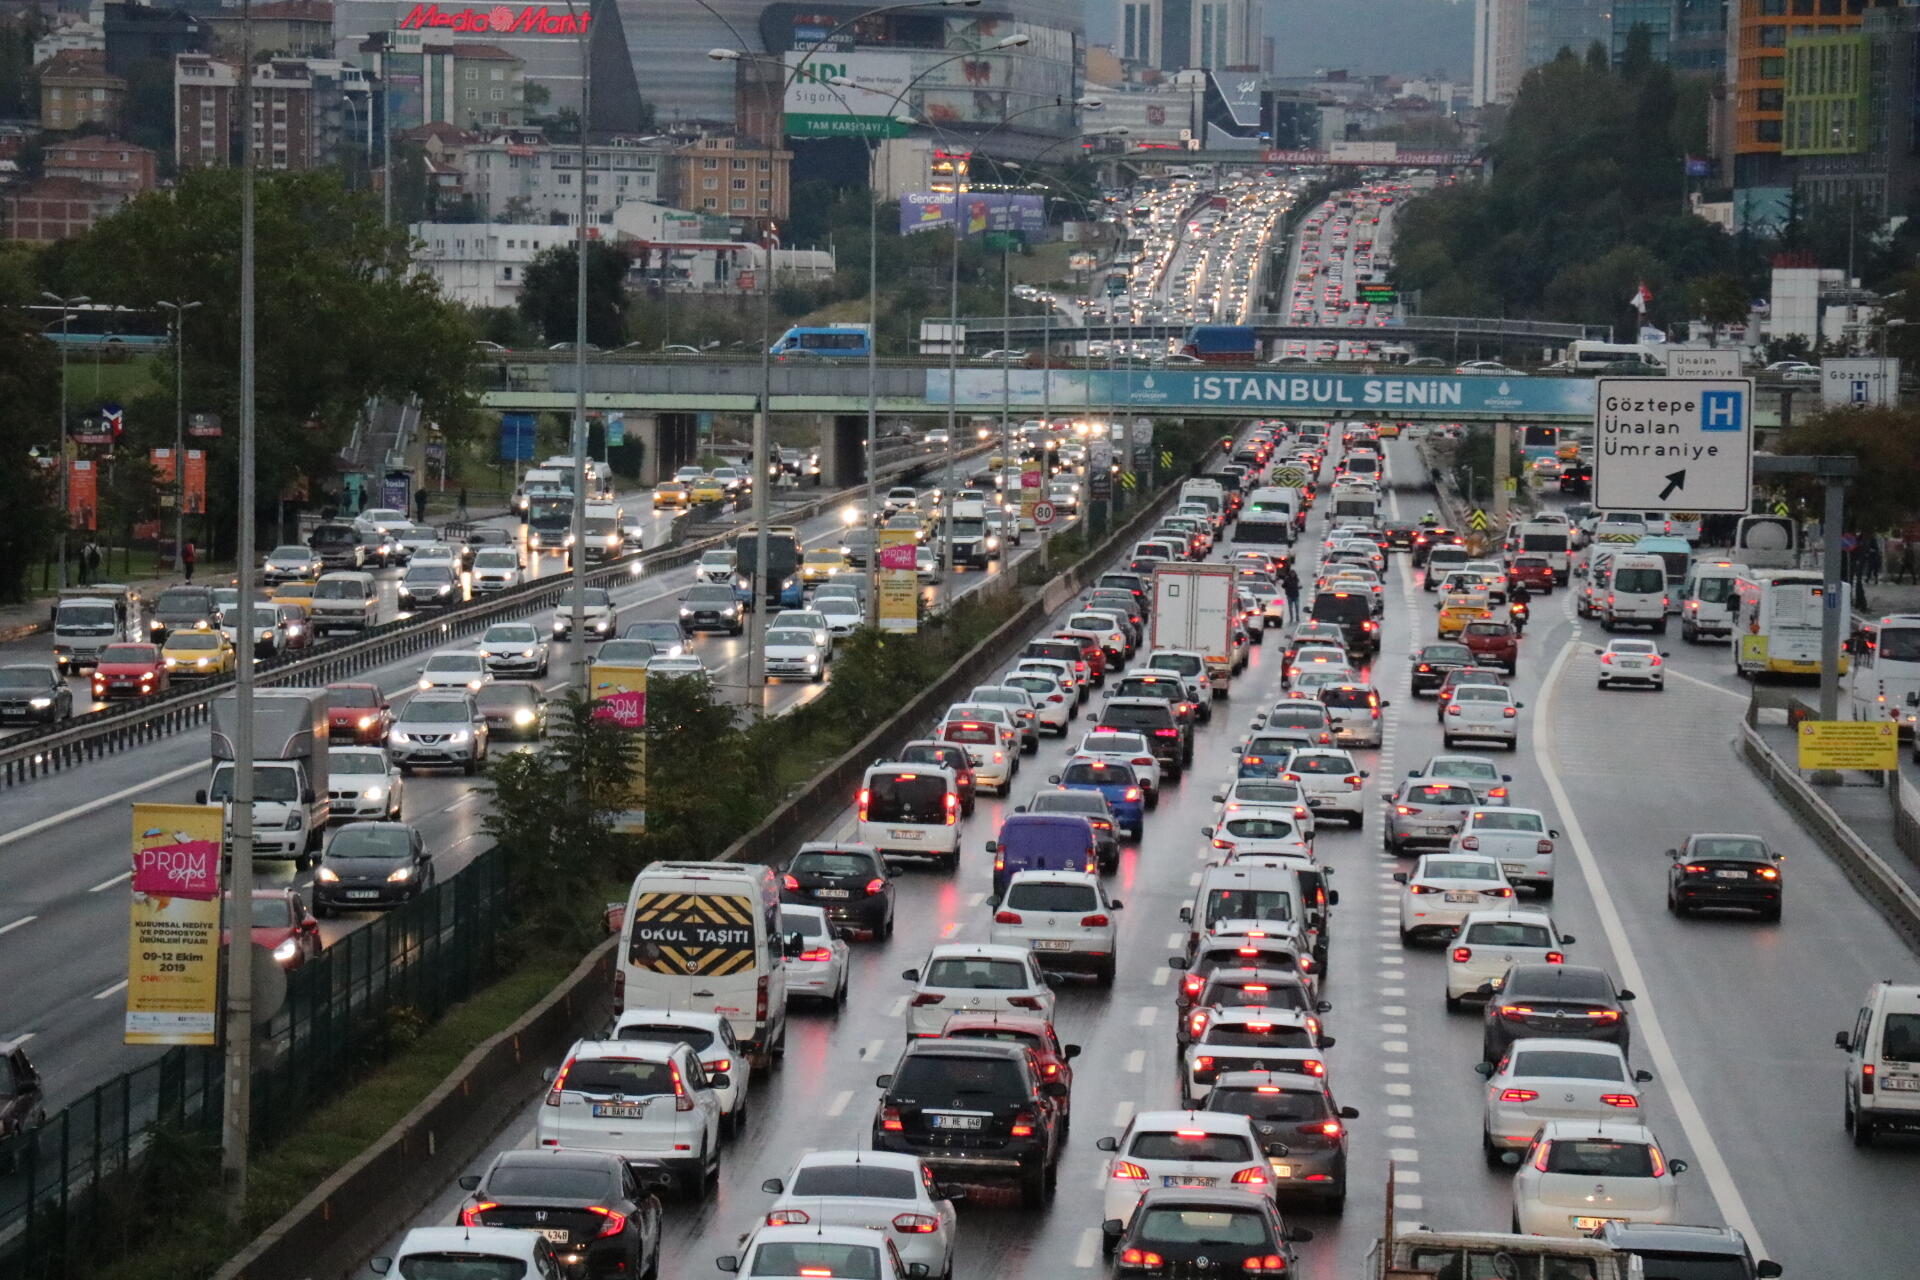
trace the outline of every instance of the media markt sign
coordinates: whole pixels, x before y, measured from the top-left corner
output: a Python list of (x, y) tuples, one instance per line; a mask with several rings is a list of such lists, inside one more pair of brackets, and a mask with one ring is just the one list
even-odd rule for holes
[(1730, 513), (1748, 512), (1752, 483), (1752, 380), (1739, 378), (1660, 378), (1596, 378), (1595, 453), (1592, 499), (1595, 508)]
[(557, 12), (547, 5), (524, 5), (517, 8), (503, 3), (485, 8), (461, 7), (446, 9), (435, 3), (417, 3), (398, 25), (401, 30), (445, 29), (457, 33), (488, 33), (498, 35), (579, 35), (589, 28), (591, 12), (571, 13), (563, 6)]

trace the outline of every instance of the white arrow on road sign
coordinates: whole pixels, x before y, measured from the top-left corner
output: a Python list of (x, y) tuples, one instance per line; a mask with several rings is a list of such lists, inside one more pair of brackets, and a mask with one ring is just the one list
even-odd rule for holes
[(1736, 378), (1665, 378), (1596, 378), (1593, 502), (1597, 508), (1732, 513), (1745, 513), (1749, 508), (1752, 479), (1752, 380)]

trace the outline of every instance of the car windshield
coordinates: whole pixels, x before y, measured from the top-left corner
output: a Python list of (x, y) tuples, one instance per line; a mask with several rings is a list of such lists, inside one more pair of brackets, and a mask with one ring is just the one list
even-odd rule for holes
[(1128, 754), (1145, 753), (1149, 751), (1147, 740), (1141, 735), (1134, 733), (1096, 733), (1087, 736), (1083, 749), (1102, 754)]
[(100, 660), (103, 664), (151, 665), (158, 662), (160, 658), (158, 649), (149, 645), (128, 644), (107, 646), (102, 652)]
[(1216, 1087), (1208, 1097), (1206, 1107), (1209, 1111), (1245, 1115), (1255, 1120), (1269, 1122), (1306, 1121), (1325, 1118), (1332, 1110), (1325, 1094), (1318, 1091), (1292, 1090), (1270, 1085), (1250, 1087)]
[(652, 1041), (668, 1043), (683, 1043), (697, 1053), (710, 1047), (715, 1041), (715, 1033), (707, 1028), (671, 1023), (623, 1023), (617, 1029), (615, 1039), (630, 1041)]
[(1229, 799), (1242, 804), (1265, 804), (1288, 805), (1297, 804), (1301, 798), (1297, 784), (1279, 782), (1245, 781), (1235, 786)]
[(1620, 1058), (1613, 1055), (1557, 1049), (1549, 1050), (1540, 1049), (1515, 1052), (1507, 1073), (1512, 1076), (1585, 1079), (1619, 1082), (1626, 1080), (1625, 1070)]
[(381, 698), (380, 690), (372, 686), (329, 686), (327, 690), (328, 704), (330, 708), (370, 708), (378, 705)]
[(486, 1178), (484, 1195), (489, 1198), (513, 1196), (596, 1201), (605, 1202), (621, 1198), (623, 1193), (608, 1170), (560, 1165), (550, 1166), (544, 1160), (537, 1163), (518, 1163), (496, 1167)]
[(1514, 921), (1483, 921), (1472, 924), (1462, 941), (1493, 946), (1522, 947), (1544, 949), (1552, 945), (1551, 933), (1545, 925)]
[(537, 701), (539, 695), (533, 686), (521, 683), (506, 683), (487, 686), (474, 695), (476, 704), (482, 710), (517, 710), (523, 708), (532, 709)]
[(658, 652), (651, 641), (620, 639), (606, 642), (595, 657), (596, 664), (644, 666)]
[(168, 647), (180, 650), (214, 650), (219, 648), (222, 637), (212, 632), (195, 632), (177, 633), (168, 637)]
[(518, 553), (508, 548), (487, 548), (476, 552), (474, 563), (476, 568), (506, 568), (510, 569), (518, 567)]
[(438, 1251), (423, 1253), (411, 1253), (399, 1259), (395, 1268), (402, 1280), (525, 1280), (529, 1273), (529, 1264), (521, 1258), (462, 1251)]
[(1203, 921), (1209, 927), (1223, 920), (1246, 920), (1280, 922), (1291, 922), (1293, 894), (1282, 889), (1215, 889), (1208, 895)]
[(819, 850), (801, 852), (795, 856), (789, 866), (789, 871), (799, 874), (832, 878), (846, 878), (864, 876), (872, 877), (880, 873), (872, 856), (863, 853)]
[(1145, 728), (1150, 729), (1166, 727), (1172, 723), (1172, 713), (1162, 702), (1151, 706), (1131, 705), (1109, 705), (1100, 715), (1101, 725), (1134, 729)]
[(1133, 771), (1130, 765), (1089, 761), (1080, 761), (1068, 764), (1061, 775), (1063, 784), (1073, 784), (1103, 786), (1114, 785), (1131, 786), (1134, 781)]
[(1459, 703), (1471, 703), (1478, 702), (1496, 704), (1507, 704), (1510, 700), (1510, 696), (1503, 687), (1491, 685), (1461, 684), (1454, 692), (1453, 701)]
[(833, 1197), (840, 1196), (914, 1201), (918, 1199), (919, 1177), (910, 1169), (867, 1164), (811, 1165), (799, 1169), (786, 1193), (793, 1197)]
[(327, 859), (365, 859), (398, 860), (410, 856), (412, 845), (411, 832), (404, 828), (384, 826), (354, 825), (339, 829), (325, 851)]
[(0, 668), (0, 688), (31, 689), (52, 687), (56, 680), (49, 670), (36, 667), (17, 666)]
[(1544, 818), (1540, 814), (1521, 811), (1482, 810), (1474, 812), (1468, 825), (1477, 830), (1537, 833), (1545, 830)]
[(1882, 1040), (1882, 1055), (1887, 1061), (1909, 1063), (1920, 1062), (1920, 1014), (1889, 1012), (1886, 1017)]
[[(256, 766), (254, 772), (254, 797), (256, 801), (287, 803), (297, 800), (298, 792), (296, 775), (294, 769)], [(233, 769), (230, 764), (223, 764), (215, 774), (209, 788), (209, 799), (216, 803), (232, 801)]]
[(1268, 726), (1272, 728), (1303, 728), (1312, 729), (1325, 727), (1328, 718), (1320, 706), (1294, 701), (1275, 706), (1269, 713), (1267, 719)]
[(298, 923), (291, 899), (283, 895), (275, 895), (270, 897), (255, 896), (251, 902), (251, 926), (255, 928), (289, 928)]
[(1092, 885), (1054, 882), (1017, 882), (1009, 888), (1005, 904), (1008, 909), (1061, 912), (1092, 912), (1100, 906), (1097, 892)]
[[(949, 819), (948, 806), (949, 781), (939, 774), (911, 771), (886, 771), (869, 774), (865, 790), (862, 818), (868, 821), (945, 824)], [(809, 638), (794, 643), (811, 643)]]
[(483, 638), (483, 643), (492, 644), (533, 644), (538, 642), (538, 634), (532, 626), (524, 624), (497, 624), (488, 629)]
[(1145, 1209), (1133, 1231), (1131, 1243), (1171, 1246), (1216, 1246), (1227, 1249), (1267, 1249), (1270, 1245), (1269, 1231), (1264, 1217), (1256, 1210), (1231, 1210), (1219, 1208), (1167, 1208)]
[(1665, 581), (1663, 570), (1649, 567), (1617, 568), (1613, 574), (1612, 588), (1615, 592), (1631, 594), (1650, 594), (1663, 590)]
[(842, 1280), (882, 1280), (881, 1255), (876, 1246), (832, 1243), (822, 1240), (764, 1242), (755, 1249), (746, 1272), (749, 1276), (795, 1277), (827, 1276)]
[(474, 654), (456, 653), (458, 654), (437, 654), (430, 657), (423, 670), (429, 673), (438, 672), (470, 673), (481, 669), (482, 661), (478, 655)]
[(682, 598), (682, 603), (690, 607), (702, 607), (707, 608), (731, 606), (735, 603), (735, 597), (731, 588), (723, 586), (691, 587)]
[(918, 1054), (907, 1057), (896, 1073), (888, 1092), (902, 1098), (1006, 1095), (1021, 1096), (1026, 1092), (1019, 1069), (1012, 1061), (998, 1057), (951, 1057), (934, 1054)]
[(355, 774), (384, 775), (389, 768), (382, 752), (370, 749), (347, 750), (333, 749), (328, 752), (330, 771), (336, 774)]
[(814, 632), (796, 629), (770, 630), (766, 637), (766, 645), (773, 647), (801, 647), (812, 648), (814, 641)]
[(316, 584), (314, 590), (314, 599), (361, 599), (366, 594), (358, 580), (330, 579), (321, 579)]
[(1143, 1159), (1197, 1163), (1245, 1163), (1255, 1158), (1246, 1136), (1235, 1134), (1210, 1133), (1200, 1130), (1154, 1131), (1136, 1133), (1127, 1149), (1127, 1155)]
[(112, 606), (105, 605), (68, 603), (59, 606), (58, 615), (59, 625), (63, 627), (113, 627), (116, 622), (116, 613)]
[(440, 724), (464, 723), (472, 718), (464, 702), (449, 700), (430, 700), (416, 699), (403, 709), (402, 719), (411, 723)]
[(1558, 1139), (1550, 1142), (1544, 1172), (1592, 1177), (1654, 1177), (1653, 1151), (1649, 1144), (1590, 1139)]
[(674, 1074), (670, 1063), (629, 1059), (599, 1058), (595, 1059), (573, 1059), (567, 1066), (563, 1087), (565, 1091), (594, 1094), (620, 1094), (630, 1097), (669, 1095), (674, 1092)]
[(1463, 859), (1430, 859), (1415, 879), (1431, 879), (1435, 878), (1490, 881), (1499, 880), (1502, 875), (1500, 867), (1492, 862)]
[(1353, 761), (1343, 756), (1312, 755), (1300, 754), (1293, 757), (1287, 764), (1288, 770), (1297, 774), (1328, 775), (1352, 774), (1354, 770)]
[(1611, 643), (1609, 647), (1611, 651), (1617, 654), (1653, 655), (1658, 652), (1657, 648), (1651, 641), (1617, 640)]
[(1148, 665), (1155, 668), (1171, 670), (1184, 675), (1197, 675), (1204, 667), (1204, 659), (1197, 655), (1179, 654), (1156, 654), (1150, 660)]
[(1469, 664), (1473, 661), (1473, 654), (1465, 645), (1447, 644), (1437, 644), (1423, 647), (1419, 653), (1419, 660), (1430, 664), (1434, 663), (1453, 662)]
[(932, 988), (996, 990), (1026, 990), (1033, 984), (1027, 966), (1017, 960), (982, 957), (944, 957), (935, 960), (927, 967), (922, 985)]
[(1286, 839), (1295, 835), (1295, 830), (1291, 823), (1273, 819), (1248, 817), (1230, 820), (1225, 825), (1224, 830), (1226, 834), (1238, 839)]
[(1359, 709), (1371, 707), (1376, 704), (1376, 697), (1369, 688), (1330, 687), (1319, 690), (1319, 699), (1325, 706), (1347, 709)]
[(1505, 637), (1513, 634), (1510, 624), (1495, 622), (1471, 622), (1464, 629), (1464, 634), (1485, 637), (1494, 636)]
[(1408, 804), (1433, 805), (1472, 805), (1475, 799), (1473, 792), (1468, 787), (1442, 783), (1408, 784), (1402, 794), (1402, 800)]
[(1201, 1043), (1214, 1046), (1272, 1048), (1313, 1048), (1313, 1037), (1305, 1027), (1286, 1023), (1250, 1021), (1246, 1022), (1218, 1022), (1208, 1026)]
[(1522, 995), (1539, 998), (1584, 1000), (1610, 1004), (1614, 999), (1611, 981), (1603, 971), (1553, 965), (1516, 966), (1506, 985), (1506, 994), (1516, 997)]
[(1005, 683), (1009, 686), (1033, 695), (1048, 695), (1058, 693), (1059, 689), (1058, 681), (1049, 677), (1036, 675), (1026, 676), (1016, 674), (1006, 678)]

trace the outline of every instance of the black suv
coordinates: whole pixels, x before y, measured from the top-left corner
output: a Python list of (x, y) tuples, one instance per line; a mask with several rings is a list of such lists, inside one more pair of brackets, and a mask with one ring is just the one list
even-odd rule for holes
[(1357, 592), (1321, 591), (1315, 595), (1309, 616), (1314, 621), (1339, 625), (1348, 652), (1358, 658), (1373, 657), (1379, 652), (1379, 625), (1374, 621), (1371, 602), (1367, 596)]
[(1145, 737), (1169, 781), (1178, 781), (1193, 755), (1191, 727), (1183, 723), (1169, 700), (1157, 697), (1117, 697), (1107, 700), (1097, 716), (1096, 728), (1138, 733)]
[(174, 586), (163, 591), (150, 611), (150, 626), (152, 638), (156, 643), (162, 643), (173, 630), (218, 629), (224, 622), (211, 588), (200, 586)]
[(1482, 1060), (1496, 1063), (1515, 1040), (1532, 1037), (1559, 1037), (1604, 1040), (1616, 1044), (1624, 1056), (1630, 1048), (1630, 1028), (1626, 1004), (1636, 997), (1632, 991), (1617, 988), (1608, 972), (1597, 967), (1540, 963), (1512, 965), (1497, 989), (1486, 983), (1481, 992), (1488, 997), (1485, 1011)]
[(1142, 1195), (1129, 1220), (1111, 1219), (1102, 1224), (1106, 1250), (1115, 1256), (1114, 1276), (1175, 1274), (1182, 1277), (1241, 1276), (1253, 1271), (1294, 1275), (1292, 1244), (1312, 1240), (1312, 1231), (1286, 1227), (1274, 1202), (1267, 1197), (1214, 1189), (1155, 1188)]
[(1182, 726), (1190, 758), (1194, 728), (1199, 719), (1199, 705), (1189, 698), (1184, 678), (1175, 673), (1156, 673), (1133, 671), (1122, 675), (1112, 694), (1117, 698), (1156, 698), (1167, 701)]
[(1018, 1186), (1024, 1207), (1042, 1208), (1055, 1191), (1060, 1150), (1060, 1100), (1067, 1098), (1068, 1086), (1059, 1080), (1045, 1080), (1028, 1048), (1014, 1043), (933, 1039), (910, 1043), (894, 1072), (879, 1076), (876, 1083), (884, 1092), (874, 1122), (872, 1139), (875, 1150), (917, 1155), (942, 1179)]

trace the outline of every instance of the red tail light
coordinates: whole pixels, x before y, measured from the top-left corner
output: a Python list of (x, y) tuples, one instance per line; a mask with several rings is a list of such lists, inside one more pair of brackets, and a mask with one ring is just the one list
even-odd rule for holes
[(832, 951), (827, 948), (812, 948), (802, 952), (798, 958), (802, 961), (809, 962), (826, 962), (832, 960)]
[(945, 996), (938, 994), (922, 992), (915, 995), (911, 1002), (911, 1007), (926, 1007), (936, 1005), (943, 1002)]
[(1467, 963), (1471, 958), (1472, 952), (1469, 947), (1462, 946), (1454, 949), (1451, 953), (1451, 960), (1456, 963)]
[(1489, 790), (1489, 799), (1505, 799), (1508, 795), (1508, 789), (1505, 787), (1496, 787)]
[(560, 1096), (564, 1090), (567, 1077), (573, 1062), (571, 1057), (558, 1071), (545, 1098), (545, 1105), (557, 1108), (560, 1104)]
[(1528, 1102), (1536, 1100), (1539, 1096), (1537, 1091), (1526, 1089), (1505, 1089), (1500, 1096), (1501, 1102)]
[(1514, 890), (1510, 887), (1480, 891), (1486, 895), (1501, 898), (1510, 898), (1514, 896)]
[(482, 1216), (486, 1211), (499, 1207), (493, 1202), (480, 1202), (463, 1209), (461, 1213), (461, 1224), (466, 1227), (486, 1226)]
[(1215, 1059), (1209, 1055), (1200, 1055), (1193, 1060), (1192, 1067), (1193, 1072), (1197, 1075), (1204, 1073), (1210, 1073), (1214, 1070)]
[(1231, 1179), (1232, 1184), (1266, 1186), (1270, 1180), (1265, 1169), (1257, 1167), (1250, 1167), (1235, 1173)]
[(1545, 963), (1558, 964), (1564, 963), (1564, 953), (1556, 951), (1549, 951), (1545, 957)]
[(1146, 1170), (1139, 1165), (1126, 1161), (1117, 1161), (1109, 1177), (1115, 1180), (1145, 1180), (1148, 1176)]
[(756, 981), (756, 1011), (755, 1016), (757, 1021), (764, 1024), (768, 1016), (769, 994), (769, 978), (763, 974)]
[(1260, 1256), (1249, 1256), (1243, 1263), (1243, 1270), (1252, 1271), (1280, 1272), (1286, 1270), (1287, 1265), (1285, 1260), (1282, 1256), (1275, 1254)]
[(1601, 1101), (1607, 1105), (1624, 1109), (1638, 1109), (1639, 1103), (1637, 1096), (1630, 1094), (1602, 1094)]
[(765, 1219), (767, 1226), (807, 1226), (811, 1221), (810, 1215), (802, 1209), (789, 1209), (770, 1212)]
[(1312, 1121), (1298, 1126), (1297, 1132), (1308, 1135), (1336, 1138), (1343, 1134), (1343, 1126), (1339, 1120)]
[(1303, 1072), (1318, 1077), (1325, 1075), (1326, 1069), (1324, 1061), (1309, 1059), (1302, 1061)]
[(1155, 764), (1155, 759), (1151, 755), (1131, 759), (1130, 764), (1143, 766)]
[(1862, 1094), (1872, 1094), (1875, 1090), (1875, 1066), (1871, 1063), (1864, 1063), (1861, 1068), (1860, 1090)]
[(1513, 707), (1505, 707), (1502, 712), (1504, 718), (1513, 718), (1517, 717), (1517, 709)]
[(884, 1131), (893, 1132), (900, 1132), (903, 1128), (903, 1124), (898, 1108), (891, 1106), (883, 1107), (882, 1116), (882, 1127)]
[(1164, 1257), (1154, 1252), (1131, 1247), (1121, 1253), (1120, 1260), (1123, 1265), (1157, 1268), (1164, 1264)]
[(931, 1215), (912, 1213), (904, 1213), (893, 1218), (892, 1225), (896, 1231), (905, 1234), (929, 1234), (938, 1230), (939, 1219)]
[(1015, 996), (1008, 999), (1009, 1007), (1029, 1010), (1039, 1012), (1042, 1007), (1039, 998), (1030, 996)]
[(1344, 780), (1346, 785), (1353, 787), (1359, 787), (1362, 783), (1362, 778), (1358, 775), (1349, 775)]
[(1106, 914), (1092, 914), (1083, 917), (1080, 922), (1081, 927), (1107, 927), (1111, 921)]
[(864, 787), (859, 790), (857, 799), (858, 815), (860, 821), (866, 821), (868, 817), (868, 810), (870, 802), (870, 789)]
[(791, 874), (785, 874), (783, 877), (783, 887), (789, 891), (798, 891), (800, 887), (797, 877)]
[(598, 1237), (617, 1236), (624, 1231), (627, 1221), (627, 1215), (602, 1206), (589, 1206), (587, 1211), (599, 1215), (603, 1218), (602, 1226), (597, 1233)]
[(1447, 710), (1447, 714), (1453, 716), (1458, 716), (1462, 714), (1462, 710), (1460, 706), (1455, 704), (1450, 701)]
[(720, 1059), (706, 1065), (707, 1073), (722, 1073), (729, 1072), (733, 1065), (730, 1059)]
[(1002, 910), (997, 912), (994, 919), (996, 924), (1023, 924), (1023, 918), (1019, 913), (1007, 910)]
[(1443, 891), (1438, 888), (1418, 883), (1414, 883), (1407, 886), (1410, 892), (1416, 895), (1439, 893)]
[(1177, 730), (1172, 728), (1159, 728), (1154, 730), (1155, 737), (1173, 737), (1177, 736)]
[(1182, 985), (1183, 993), (1189, 997), (1197, 996), (1204, 984), (1204, 979), (1195, 975), (1189, 975), (1183, 981)]
[(1531, 1016), (1535, 1011), (1529, 1006), (1506, 1006), (1502, 1005), (1499, 1012), (1502, 1017), (1512, 1020), (1523, 1020)]
[(869, 896), (877, 896), (884, 892), (886, 885), (885, 878), (876, 878), (869, 881), (865, 887), (865, 893)]
[(1620, 1012), (1616, 1010), (1591, 1010), (1585, 1015), (1589, 1018), (1601, 1023), (1611, 1023), (1618, 1022), (1621, 1016)]
[(1124, 799), (1130, 801), (1137, 801), (1141, 799), (1141, 791), (1137, 788), (1128, 788), (1123, 794)]
[(695, 1109), (694, 1103), (685, 1087), (681, 1073), (677, 1065), (669, 1063), (675, 1101), (675, 1110), (679, 1112), (689, 1112)]
[(1015, 1116), (1010, 1129), (1011, 1137), (1031, 1137), (1034, 1131), (1035, 1120), (1032, 1114), (1027, 1112), (1021, 1112)]
[(1537, 1150), (1533, 1165), (1536, 1170), (1543, 1172), (1548, 1171), (1549, 1163), (1549, 1151), (1552, 1143), (1540, 1142), (1537, 1146)]

